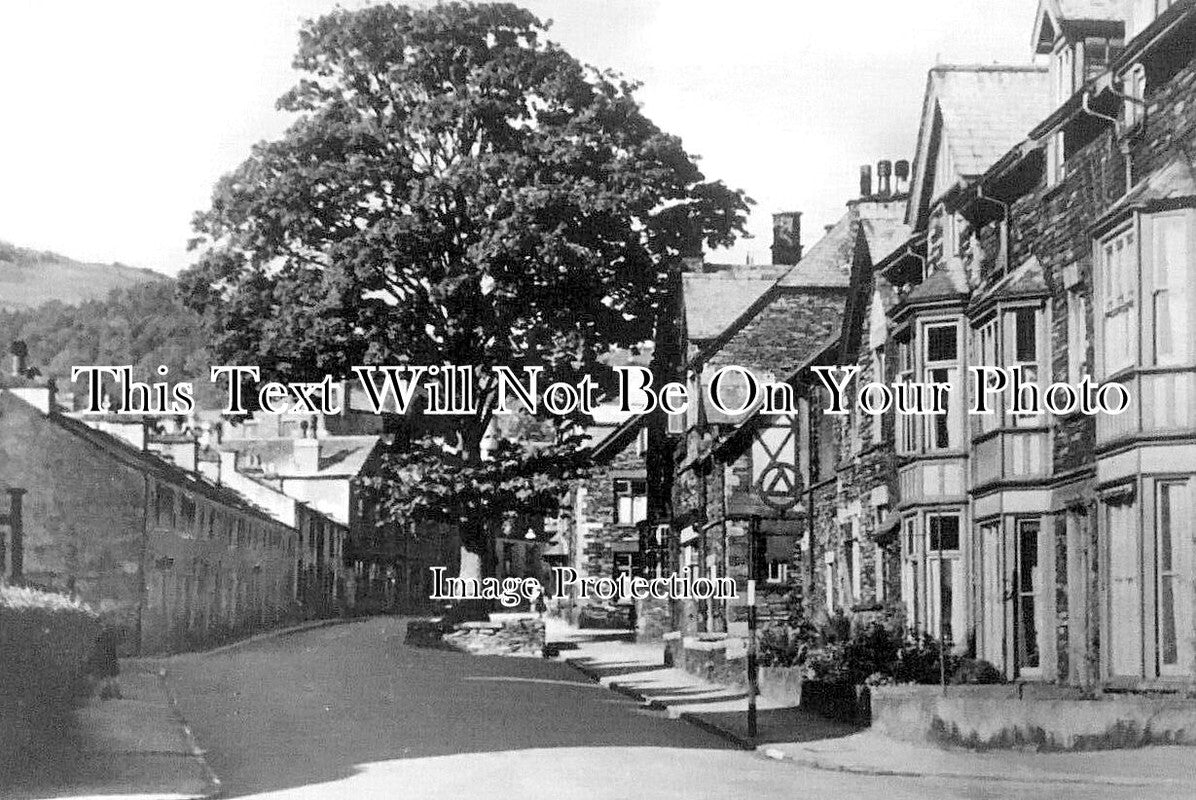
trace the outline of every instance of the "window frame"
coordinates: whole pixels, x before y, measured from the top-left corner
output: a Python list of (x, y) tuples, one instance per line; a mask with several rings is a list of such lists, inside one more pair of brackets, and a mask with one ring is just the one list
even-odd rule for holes
[[(1139, 364), (1139, 316), (1137, 312), (1138, 290), (1141, 268), (1140, 227), (1134, 219), (1102, 237), (1097, 244), (1098, 279), (1095, 283), (1100, 293), (1099, 311), (1101, 324), (1097, 335), (1101, 346), (1100, 368), (1102, 377), (1107, 378)], [(1124, 341), (1118, 359), (1112, 359), (1108, 342), (1118, 337), (1110, 333), (1119, 334)], [(1125, 244), (1115, 252), (1127, 254), (1118, 258), (1117, 274), (1111, 267), (1111, 253), (1119, 241)], [(1115, 332), (1111, 320), (1126, 314), (1123, 321), (1119, 319)]]
[[(936, 381), (936, 372), (945, 372), (942, 382), (950, 385), (952, 390), (948, 392), (948, 406), (946, 414), (932, 414), (920, 415), (925, 421), (923, 425), (923, 444), (926, 452), (946, 452), (962, 449), (963, 443), (959, 439), (963, 434), (963, 413), (962, 350), (961, 321), (958, 317), (926, 319), (919, 324), (919, 333), (922, 341), (919, 353), (922, 359), (921, 368), (921, 381), (927, 384)], [(954, 330), (954, 357), (949, 359), (931, 359), (931, 330), (948, 327)], [(939, 438), (945, 431), (946, 443), (940, 445)]]
[[(1180, 678), (1188, 679), (1192, 677), (1193, 646), (1190, 635), (1184, 635), (1191, 630), (1193, 594), (1190, 578), (1193, 551), (1191, 518), (1192, 500), (1192, 484), (1191, 479), (1177, 478), (1159, 478), (1155, 483), (1155, 507), (1153, 575), (1153, 587), (1156, 600), (1154, 606), (1154, 649), (1157, 672), (1161, 679)], [(1175, 662), (1164, 662), (1167, 644), (1164, 639), (1164, 577), (1171, 578), (1171, 621)], [(1164, 539), (1164, 495), (1171, 496), (1180, 501), (1176, 511), (1169, 501), (1167, 507), (1171, 533), (1170, 542), (1171, 563), (1169, 571), (1163, 569)]]
[[(632, 527), (647, 519), (647, 478), (618, 477), (613, 479), (612, 487), (613, 491), (613, 523), (621, 527)], [(629, 521), (624, 521), (623, 506), (624, 497), (628, 500)], [(627, 486), (625, 490), (620, 487), (621, 483)], [(637, 506), (637, 501), (642, 501), (642, 506)], [(636, 490), (642, 485), (642, 492)], [(642, 516), (636, 516), (642, 510)]]
[(1073, 384), (1079, 382), (1085, 375), (1090, 373), (1087, 354), (1089, 343), (1087, 320), (1089, 301), (1088, 297), (1080, 287), (1072, 287), (1067, 292), (1066, 298), (1067, 310), (1068, 376), (1068, 381)]
[[(1192, 307), (1192, 279), (1189, 273), (1196, 247), (1193, 241), (1196, 213), (1191, 209), (1181, 209), (1173, 211), (1161, 211), (1147, 215), (1148, 225), (1140, 226), (1149, 230), (1149, 264), (1143, 264), (1140, 271), (1143, 294), (1150, 296), (1151, 364), (1158, 366), (1174, 366), (1192, 363), (1192, 352), (1189, 313)], [(1170, 226), (1177, 223), (1178, 227), (1176, 238), (1182, 248), (1178, 256), (1178, 267), (1173, 265), (1165, 253), (1160, 234)], [(1169, 335), (1169, 351), (1159, 352), (1159, 334), (1165, 330)], [(1160, 300), (1164, 296), (1167, 301), (1166, 321), (1160, 324), (1159, 319)]]

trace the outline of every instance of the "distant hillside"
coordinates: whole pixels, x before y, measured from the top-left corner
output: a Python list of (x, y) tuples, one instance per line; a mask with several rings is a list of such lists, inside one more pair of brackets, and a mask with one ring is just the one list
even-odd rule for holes
[(105, 299), (112, 289), (126, 288), (166, 278), (159, 273), (118, 264), (99, 264), (79, 262), (52, 252), (40, 252), (18, 247), (0, 240), (0, 309), (16, 310), (34, 308), (50, 300), (57, 300), (71, 306), (88, 300)]

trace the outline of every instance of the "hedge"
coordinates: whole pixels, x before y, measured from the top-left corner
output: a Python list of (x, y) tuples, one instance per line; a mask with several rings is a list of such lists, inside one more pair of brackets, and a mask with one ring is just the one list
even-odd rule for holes
[(58, 725), (64, 712), (70, 710), (80, 693), (82, 670), (95, 646), (101, 627), (98, 616), (85, 605), (66, 596), (24, 587), (0, 586), (0, 747), (19, 746), (40, 728)]

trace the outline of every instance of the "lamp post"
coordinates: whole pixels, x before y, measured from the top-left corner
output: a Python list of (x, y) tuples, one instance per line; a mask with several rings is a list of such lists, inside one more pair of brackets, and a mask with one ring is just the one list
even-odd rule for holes
[(757, 619), (756, 596), (756, 577), (757, 573), (756, 554), (760, 524), (760, 515), (752, 515), (749, 524), (749, 548), (748, 559), (749, 577), (747, 583), (748, 601), (748, 636), (746, 662), (748, 685), (748, 715), (747, 726), (749, 739), (755, 740), (757, 733), (757, 699), (758, 685), (757, 662)]

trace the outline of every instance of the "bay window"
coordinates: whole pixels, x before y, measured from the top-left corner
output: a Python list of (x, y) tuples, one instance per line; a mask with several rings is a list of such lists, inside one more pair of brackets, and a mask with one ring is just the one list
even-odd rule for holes
[(1098, 323), (1097, 340), (1101, 347), (1101, 378), (1142, 363), (1161, 367), (1191, 365), (1193, 353), (1190, 314), (1192, 309), (1194, 236), (1196, 229), (1193, 210), (1183, 209), (1140, 216), (1133, 222), (1098, 242)]
[(1137, 337), (1135, 307), (1137, 292), (1137, 266), (1138, 260), (1136, 231), (1131, 227), (1112, 236), (1100, 245), (1100, 256), (1103, 324), (1100, 332), (1103, 356), (1103, 374), (1107, 376), (1135, 364), (1137, 359)]
[(1131, 681), (1175, 678), (1190, 679), (1196, 666), (1196, 649), (1193, 642), (1195, 597), (1191, 578), (1193, 566), (1193, 494), (1195, 482), (1191, 476), (1166, 476), (1142, 480), (1143, 502), (1138, 501), (1135, 483), (1111, 491), (1103, 498), (1104, 536), (1108, 554), (1108, 673), (1111, 678)]
[(965, 629), (963, 573), (960, 549), (960, 516), (956, 514), (931, 514), (926, 517), (927, 528), (924, 581), (926, 605), (925, 616), (928, 632), (948, 643), (959, 641)]
[(1155, 365), (1186, 363), (1189, 359), (1189, 290), (1190, 275), (1189, 242), (1189, 216), (1187, 212), (1153, 215), (1151, 219), (1153, 272), (1151, 283), (1151, 311), (1153, 327), (1153, 356)]
[(1156, 509), (1156, 578), (1157, 616), (1156, 633), (1159, 671), (1162, 676), (1191, 674), (1193, 658), (1193, 596), (1191, 580), (1192, 526), (1189, 483), (1185, 481), (1158, 482)]
[[(1010, 312), (1009, 317), (1012, 323), (1011, 342), (1012, 359), (1008, 365), (1020, 371), (1023, 385), (1040, 384), (1040, 339), (1039, 322), (1041, 314), (1035, 307), (1021, 307)], [(1013, 415), (1013, 425), (1019, 427), (1041, 425), (1039, 415), (1023, 415)]]
[(1040, 674), (1042, 650), (1040, 638), (1045, 629), (1040, 618), (1044, 585), (1044, 578), (1039, 556), (1041, 524), (1038, 520), (1019, 520), (1016, 526), (1014, 591), (1015, 613), (1014, 624), (1016, 662), (1019, 676), (1032, 676)]
[[(897, 453), (906, 454), (916, 452), (917, 448), (917, 429), (916, 418), (908, 414), (897, 413), (895, 416)], [(911, 339), (907, 332), (904, 339), (898, 342), (897, 353), (897, 372), (895, 382), (899, 384), (907, 384), (913, 382), (914, 370), (913, 347)]]
[[(975, 348), (975, 366), (1001, 366), (999, 323), (997, 316), (993, 315), (988, 321), (983, 323), (976, 331)], [(981, 435), (994, 431), (1000, 426), (1003, 404), (996, 404), (992, 414), (980, 414), (974, 416), (977, 433)]]
[(904, 520), (902, 541), (903, 559), (902, 590), (904, 603), (911, 629), (928, 633), (949, 643), (961, 641), (966, 629), (964, 575), (960, 549), (961, 515), (954, 512), (934, 512), (923, 517), (924, 526), (920, 531), (917, 516)]
[(955, 322), (926, 324), (923, 329), (925, 343), (923, 380), (927, 383), (945, 384), (951, 387), (948, 395), (947, 412), (926, 416), (926, 446), (928, 450), (946, 450), (959, 447), (960, 425), (962, 418), (962, 400), (964, 388), (960, 379), (958, 333), (958, 326)]

